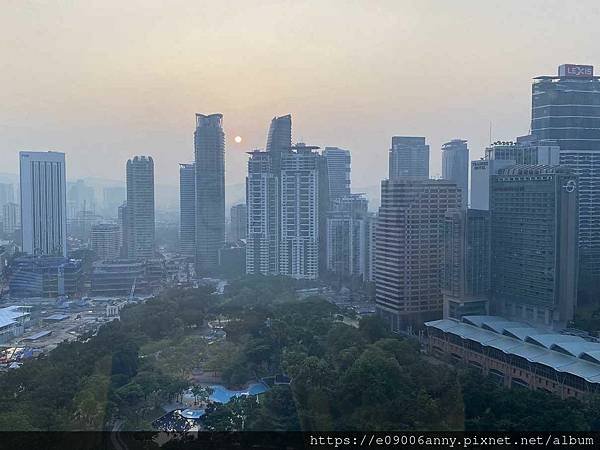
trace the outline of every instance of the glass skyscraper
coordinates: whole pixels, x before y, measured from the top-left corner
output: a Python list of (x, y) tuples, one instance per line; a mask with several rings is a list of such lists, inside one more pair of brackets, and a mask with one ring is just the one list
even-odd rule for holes
[(57, 152), (20, 152), (21, 221), (22, 225), (23, 252), (32, 255), (60, 255), (66, 257), (67, 253), (66, 224), (66, 187), (65, 154)]
[(466, 140), (455, 139), (442, 145), (442, 178), (456, 183), (462, 191), (462, 207), (466, 209), (468, 202), (468, 189), (469, 167), (469, 151)]
[(582, 269), (585, 273), (599, 275), (600, 271), (600, 78), (593, 76), (593, 66), (586, 66), (565, 64), (560, 66), (558, 76), (541, 76), (534, 79), (532, 90), (532, 113), (531, 132), (540, 139), (556, 141), (560, 147), (560, 164), (572, 168), (579, 181), (579, 244), (582, 261)]
[(218, 265), (218, 252), (225, 242), (225, 190), (224, 171), (225, 137), (222, 126), (223, 114), (214, 114), (208, 115), (196, 114), (196, 129), (194, 135), (195, 155), (196, 197), (196, 273), (204, 273), (211, 272)]
[(425, 141), (425, 137), (397, 136), (392, 136), (392, 145), (389, 151), (389, 180), (408, 179), (429, 179), (429, 162), (430, 150)]

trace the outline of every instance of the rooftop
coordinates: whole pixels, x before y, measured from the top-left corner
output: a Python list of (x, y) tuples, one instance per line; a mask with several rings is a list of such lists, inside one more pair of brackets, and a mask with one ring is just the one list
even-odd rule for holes
[(558, 333), (550, 333), (522, 323), (510, 321), (498, 316), (465, 316), (461, 320), (447, 319), (425, 322), (425, 326), (466, 339), (477, 342), (483, 346), (501, 351), (508, 356), (521, 357), (530, 362), (545, 365), (559, 372), (574, 375), (593, 383), (600, 383), (600, 343), (586, 340), (581, 337)]

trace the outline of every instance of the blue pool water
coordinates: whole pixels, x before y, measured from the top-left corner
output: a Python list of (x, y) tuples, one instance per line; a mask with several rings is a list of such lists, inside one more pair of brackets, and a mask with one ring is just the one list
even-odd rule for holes
[(232, 397), (237, 397), (245, 395), (255, 395), (260, 394), (265, 392), (269, 389), (265, 384), (261, 383), (252, 383), (244, 390), (230, 390), (221, 385), (211, 385), (210, 387), (214, 390), (212, 396), (211, 394), (210, 399), (216, 402), (222, 403), (226, 403), (230, 401)]

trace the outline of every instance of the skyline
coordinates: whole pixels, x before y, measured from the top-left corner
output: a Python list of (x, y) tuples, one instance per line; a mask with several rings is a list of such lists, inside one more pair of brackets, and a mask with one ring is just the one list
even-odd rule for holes
[[(17, 173), (19, 150), (52, 150), (67, 153), (68, 179), (93, 176), (115, 179), (114, 161), (124, 162), (135, 154), (150, 154), (156, 161), (157, 184), (177, 185), (178, 164), (193, 161), (194, 113), (223, 113), (226, 137), (226, 185), (243, 183), (247, 159), (246, 151), (265, 147), (271, 117), (293, 114), (293, 142), (340, 147), (352, 151), (354, 168), (353, 187), (376, 185), (386, 174), (388, 149), (393, 135), (425, 136), (431, 148), (431, 175), (441, 175), (440, 145), (455, 138), (468, 140), (472, 160), (483, 155), (492, 122), (492, 140), (510, 140), (529, 131), (531, 82), (534, 76), (555, 74), (559, 63), (595, 64), (594, 36), (600, 33), (593, 25), (600, 16), (598, 6), (588, 1), (566, 6), (556, 2), (532, 2), (517, 7), (510, 2), (497, 3), (496, 9), (465, 0), (451, 5), (427, 2), (344, 3), (343, 15), (339, 14), (342, 2), (316, 3), (257, 2), (241, 5), (227, 3), (206, 8), (204, 3), (129, 2), (118, 7), (115, 1), (88, 5), (39, 5), (11, 2), (0, 20), (0, 36), (12, 45), (0, 49), (6, 64), (0, 82), (12, 88), (3, 92), (0, 119), (2, 172)], [(266, 18), (276, 15), (282, 19), (265, 27)], [(243, 140), (238, 144), (233, 141), (238, 134)], [(124, 170), (117, 178), (124, 181)]]

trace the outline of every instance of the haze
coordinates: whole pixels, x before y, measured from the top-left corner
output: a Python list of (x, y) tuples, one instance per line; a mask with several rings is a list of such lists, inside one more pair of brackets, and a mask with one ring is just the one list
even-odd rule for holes
[[(127, 0), (27, 2), (22, 0), (4, 0), (0, 20), (0, 172), (17, 173), (18, 150), (54, 150), (67, 152), (67, 176), (124, 179), (126, 158), (138, 153), (155, 157), (157, 183), (178, 184), (178, 163), (193, 160), (194, 112), (223, 113), (227, 137), (226, 160), (227, 185), (244, 182), (247, 150), (264, 147), (269, 120), (275, 115), (293, 113), (293, 140), (323, 146), (339, 146), (353, 151), (353, 187), (376, 185), (387, 173), (387, 153), (392, 135), (425, 135), (432, 149), (432, 175), (440, 174), (439, 145), (453, 138), (469, 139), (472, 160), (480, 156), (489, 140), (490, 121), (493, 139), (508, 140), (529, 131), (531, 77), (555, 73), (559, 63), (597, 64), (600, 16), (598, 2), (590, 1), (413, 1), (262, 1), (244, 2)], [(233, 141), (236, 134), (244, 138), (239, 145)]]

